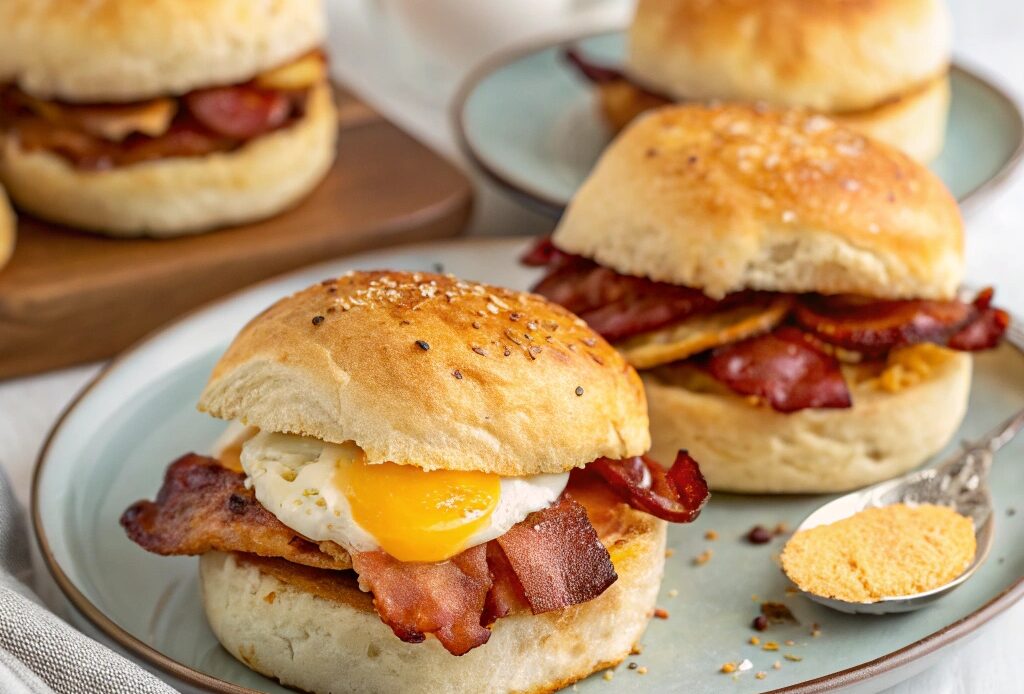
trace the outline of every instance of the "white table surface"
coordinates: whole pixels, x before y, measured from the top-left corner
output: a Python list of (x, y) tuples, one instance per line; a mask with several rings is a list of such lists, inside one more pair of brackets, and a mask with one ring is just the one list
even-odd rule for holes
[[(537, 13), (526, 7), (533, 3), (521, 0), (522, 16), (503, 16), (500, 35), (488, 35), (477, 42), (486, 48), (461, 44), (457, 32), (446, 38), (460, 50), (457, 66), (432, 65), (423, 41), (411, 42), (417, 49), (395, 50), (395, 42), (407, 39), (390, 19), (394, 4), (452, 5), (452, 1), (424, 3), (417, 0), (330, 0), (333, 71), (387, 116), (454, 161), (460, 161), (448, 121), (447, 102), (460, 76), (470, 70), (475, 60), (529, 37), (621, 26), (631, 10), (628, 0), (542, 1), (535, 5), (587, 6), (577, 14)], [(888, 691), (894, 694), (944, 694), (1024, 692), (1020, 664), (1024, 642), (1024, 606), (1023, 602), (983, 628), (973, 641), (947, 649), (947, 655), (938, 666)], [(95, 364), (0, 383), (0, 463), (11, 478), (20, 501), (27, 505), (32, 466), (45, 435), (67, 402), (101, 367)], [(1018, 175), (998, 194), (989, 198), (968, 217), (968, 281), (996, 285), (1000, 304), (1019, 314), (1024, 312), (1024, 175)], [(956, 29), (956, 58), (994, 77), (1016, 97), (1024, 93), (1024, 0), (951, 0)], [(474, 234), (540, 232), (550, 227), (548, 220), (523, 210), (478, 179), (480, 191), (473, 227)], [(457, 22), (447, 21), (429, 38), (437, 43), (440, 30), (456, 31)], [(454, 0), (479, 7), (490, 3), (483, 0)]]

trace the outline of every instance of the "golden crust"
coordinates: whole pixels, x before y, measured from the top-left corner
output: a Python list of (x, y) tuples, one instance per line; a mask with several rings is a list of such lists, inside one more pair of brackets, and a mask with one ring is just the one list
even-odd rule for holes
[(24, 150), (15, 136), (0, 137), (0, 178), (17, 205), (43, 218), (111, 236), (124, 237), (148, 236), (167, 237), (200, 232), (213, 228), (252, 221), (271, 216), (297, 203), (321, 181), (334, 160), (338, 121), (329, 86), (325, 83), (312, 88), (306, 114), (292, 125), (254, 138), (238, 149), (201, 156), (169, 157), (101, 171), (80, 170), (52, 152)]
[(677, 98), (759, 101), (831, 112), (870, 108), (945, 72), (951, 58), (951, 21), (942, 0), (640, 0), (629, 34), (627, 69), (631, 76), (651, 90)]
[(645, 400), (639, 378), (622, 357), (575, 316), (537, 296), (427, 273), (379, 271), (352, 273), (283, 299), (247, 324), (215, 368), (199, 403), (200, 409), (225, 419), (235, 419), (266, 430), (306, 435), (333, 442), (355, 441), (373, 462), (389, 461), (432, 469), (478, 470), (512, 476), (562, 472), (602, 457), (621, 458), (642, 454), (649, 446)]
[(852, 409), (808, 409), (784, 415), (726, 390), (721, 384), (672, 366), (643, 374), (649, 401), (653, 443), (651, 453), (655, 459), (667, 459), (683, 446), (701, 463), (701, 470), (713, 490), (748, 493), (826, 493), (847, 491), (889, 479), (912, 469), (940, 450), (952, 437), (965, 414), (970, 385), (972, 360), (971, 355), (926, 345), (913, 348), (930, 366), (913, 375), (900, 368), (880, 379), (865, 373), (865, 367), (843, 367), (854, 400)]
[(9, 260), (13, 253), (16, 240), (16, 219), (2, 187), (0, 187), (0, 268), (2, 268)]
[(13, 81), (33, 96), (83, 102), (136, 101), (158, 96), (180, 94), (199, 87), (242, 82), (319, 46), (325, 35), (325, 18), (321, 0), (290, 0), (286, 2), (254, 2), (246, 0), (96, 0), (69, 3), (65, 0), (6, 0), (0, 4), (0, 26), (4, 27), (4, 37), (0, 44), (0, 81)]
[(638, 118), (610, 145), (572, 201), (554, 234), (556, 246), (594, 259), (622, 273), (701, 288), (714, 298), (744, 288), (794, 292), (851, 293), (884, 298), (950, 298), (960, 283), (963, 271), (963, 229), (955, 199), (933, 173), (893, 148), (871, 140), (820, 115), (740, 105), (663, 107)]
[[(516, 614), (496, 621), (490, 642), (459, 657), (451, 656), (432, 638), (421, 644), (402, 643), (380, 620), (366, 594), (359, 591), (355, 579), (332, 580), (330, 589), (308, 579), (317, 573), (278, 562), (255, 561), (244, 555), (205, 554), (200, 559), (200, 576), (206, 613), (212, 629), (226, 649), (249, 667), (294, 688), (317, 693), (335, 691), (342, 682), (344, 690), (369, 694), (398, 691), (427, 694), (435, 692), (525, 693), (540, 694), (556, 691), (597, 671), (620, 663), (644, 633), (663, 575), (666, 523), (617, 503), (606, 511), (616, 517), (618, 530), (612, 535), (602, 534), (619, 578), (607, 591), (592, 601), (564, 610), (540, 615)], [(302, 638), (303, 632), (316, 638)]]

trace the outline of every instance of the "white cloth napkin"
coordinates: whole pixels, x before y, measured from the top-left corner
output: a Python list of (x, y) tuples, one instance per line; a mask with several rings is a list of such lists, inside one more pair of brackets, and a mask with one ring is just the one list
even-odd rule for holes
[(2, 468), (0, 468), (0, 692), (7, 694), (174, 694), (175, 690), (125, 658), (77, 631), (37, 602), (28, 585), (31, 574), (28, 530), (23, 511), (14, 497)]

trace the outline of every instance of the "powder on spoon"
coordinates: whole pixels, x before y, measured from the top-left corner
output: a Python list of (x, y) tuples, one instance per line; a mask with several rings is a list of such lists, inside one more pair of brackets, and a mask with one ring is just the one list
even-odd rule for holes
[(913, 506), (896, 504), (880, 508), (870, 508), (834, 523), (797, 532), (786, 544), (781, 556), (783, 571), (803, 591), (848, 602), (869, 603), (883, 598), (912, 595), (938, 588), (960, 575), (975, 558), (976, 540), (972, 520), (946, 507), (928, 504)]

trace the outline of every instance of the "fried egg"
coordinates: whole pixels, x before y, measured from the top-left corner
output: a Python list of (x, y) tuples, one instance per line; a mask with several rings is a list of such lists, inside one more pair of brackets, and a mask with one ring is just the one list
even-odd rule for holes
[(284, 524), (313, 541), (333, 541), (351, 551), (383, 550), (403, 562), (441, 562), (471, 547), (499, 537), (532, 512), (547, 508), (559, 498), (568, 481), (569, 473), (508, 477), (478, 471), (423, 470), (415, 466), (387, 463), (369, 464), (362, 450), (353, 443), (335, 444), (308, 437), (268, 432), (262, 432), (244, 442), (239, 460), (258, 501)]

